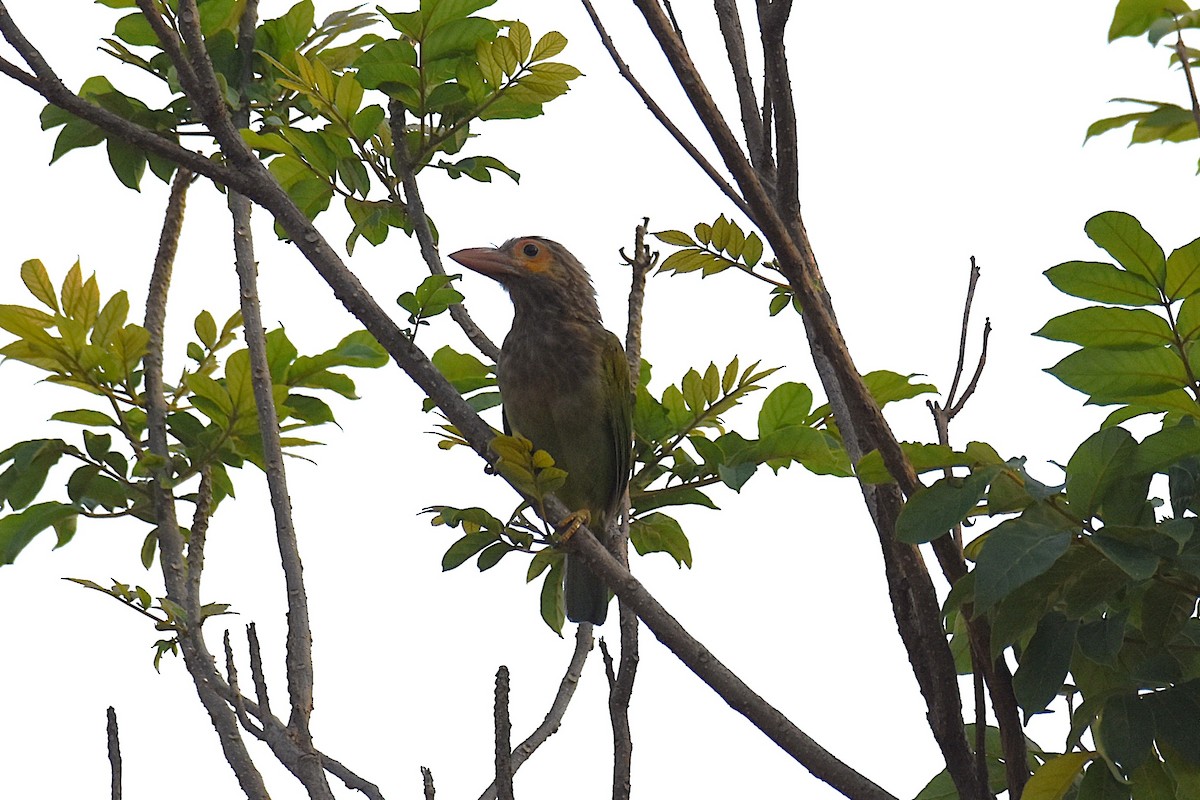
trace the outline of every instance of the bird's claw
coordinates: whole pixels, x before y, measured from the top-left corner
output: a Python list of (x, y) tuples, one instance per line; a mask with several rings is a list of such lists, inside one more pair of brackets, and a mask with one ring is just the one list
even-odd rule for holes
[(558, 536), (558, 545), (565, 544), (575, 533), (581, 527), (587, 525), (590, 521), (590, 512), (586, 509), (582, 509), (572, 513), (558, 523), (555, 529), (561, 531)]

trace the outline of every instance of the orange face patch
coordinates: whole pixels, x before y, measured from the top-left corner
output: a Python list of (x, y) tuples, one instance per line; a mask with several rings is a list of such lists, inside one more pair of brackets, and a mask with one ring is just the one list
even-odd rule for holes
[(510, 251), (513, 259), (519, 266), (531, 272), (540, 273), (545, 273), (551, 268), (553, 259), (550, 249), (546, 244), (535, 239), (519, 239), (513, 244)]

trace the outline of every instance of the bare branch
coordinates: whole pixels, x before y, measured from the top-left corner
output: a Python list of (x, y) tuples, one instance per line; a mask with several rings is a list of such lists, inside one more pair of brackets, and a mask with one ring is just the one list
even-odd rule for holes
[(217, 733), (225, 756), (246, 796), (252, 800), (267, 800), (268, 794), (261, 775), (251, 759), (239, 732), (236, 717), (217, 692), (215, 682), (221, 680), (201, 634), (201, 617), (197, 602), (191, 600), (184, 562), (184, 546), (175, 511), (174, 499), (168, 489), (170, 457), (166, 432), (166, 408), (163, 379), (163, 335), (168, 291), (183, 213), (184, 199), (192, 175), (185, 169), (179, 169), (173, 182), (167, 212), (149, 285), (144, 326), (150, 336), (143, 361), (149, 449), (163, 465), (152, 469), (151, 497), (156, 517), (161, 567), (168, 597), (187, 611), (186, 629), (178, 633), (186, 666)]
[(120, 749), (118, 725), (115, 707), (109, 706), (107, 710), (107, 750), (111, 773), (111, 800), (122, 800), (122, 762)]
[(622, 258), (632, 269), (631, 286), (628, 299), (627, 328), (625, 346), (631, 377), (631, 385), (635, 387), (639, 385), (641, 366), (641, 337), (647, 275), (657, 263), (659, 256), (657, 251), (652, 252), (645, 241), (650, 219), (647, 216), (635, 230), (634, 254), (631, 258), (622, 248), (619, 252)]
[(244, 697), (241, 693), (238, 684), (238, 675), (229, 631), (227, 628), (223, 636), (223, 643), (226, 660), (226, 673), (228, 682), (233, 695), (235, 712), (239, 722), (243, 728), (259, 739), (265, 739), (264, 730), (253, 721), (247, 711), (244, 701)]
[(724, 41), (738, 96), (743, 128), (752, 165), (762, 176), (773, 176), (774, 164), (770, 157), (769, 138), (764, 139), (764, 123), (749, 70), (745, 40), (736, 0), (714, 0), (714, 8)]
[[(414, 230), (423, 258), (432, 274), (439, 275), (446, 274), (420, 193), (412, 162), (403, 133), (404, 107), (394, 100), (389, 103), (389, 120), (392, 130), (394, 162), (400, 175), (404, 192), (405, 212)], [(465, 305), (457, 303), (449, 308), (451, 316), (474, 345), (485, 355), (494, 361), (499, 358), (499, 348), (472, 319)]]
[[(517, 771), (548, 738), (558, 731), (564, 715), (582, 676), (582, 670), (593, 644), (592, 629), (590, 624), (584, 623), (576, 627), (576, 644), (566, 671), (560, 683), (554, 699), (541, 724), (522, 742), (513, 750), (511, 760), (513, 774)], [(496, 785), (494, 781), (480, 796), (479, 800), (494, 800), (497, 796)]]
[(509, 716), (509, 673), (506, 666), (501, 665), (496, 675), (494, 709), (495, 733), (495, 782), (498, 800), (513, 800), (513, 768), (511, 760), (511, 724)]
[(957, 389), (964, 370), (966, 346), (969, 332), (969, 322), (974, 296), (981, 271), (976, 262), (975, 257), (971, 255), (970, 260), (969, 278), (966, 298), (964, 304), (958, 353), (953, 380), (945, 403), (946, 407), (952, 407), (955, 403)]
[(622, 77), (626, 80), (639, 96), (655, 118), (672, 136), (716, 186), (749, 218), (754, 217), (747, 203), (706, 158), (701, 154), (699, 150), (672, 121), (637, 80), (628, 66), (620, 55), (604, 27), (590, 0), (581, 0), (585, 7), (601, 40)]
[(765, 84), (770, 86), (775, 134), (774, 138), (777, 156), (775, 195), (782, 216), (786, 219), (799, 218), (799, 198), (798, 194), (799, 162), (796, 115), (787, 64), (784, 33), (791, 6), (790, 0), (758, 0), (758, 15), (764, 55)]
[(434, 800), (435, 796), (435, 791), (432, 773), (429, 768), (422, 766), (420, 769), (422, 774), (423, 782), (424, 800)]

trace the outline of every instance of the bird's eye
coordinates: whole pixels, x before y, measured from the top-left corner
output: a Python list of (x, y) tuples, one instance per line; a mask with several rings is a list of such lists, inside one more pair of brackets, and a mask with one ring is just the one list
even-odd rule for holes
[(526, 243), (522, 249), (524, 255), (531, 258), (537, 256), (540, 251), (537, 245), (532, 243)]

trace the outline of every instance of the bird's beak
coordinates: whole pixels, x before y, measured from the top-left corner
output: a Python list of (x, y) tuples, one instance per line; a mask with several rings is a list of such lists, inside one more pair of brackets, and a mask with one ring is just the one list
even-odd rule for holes
[(499, 249), (482, 247), (464, 249), (450, 254), (450, 258), (462, 265), (478, 273), (498, 280), (514, 271), (515, 266), (510, 256)]

